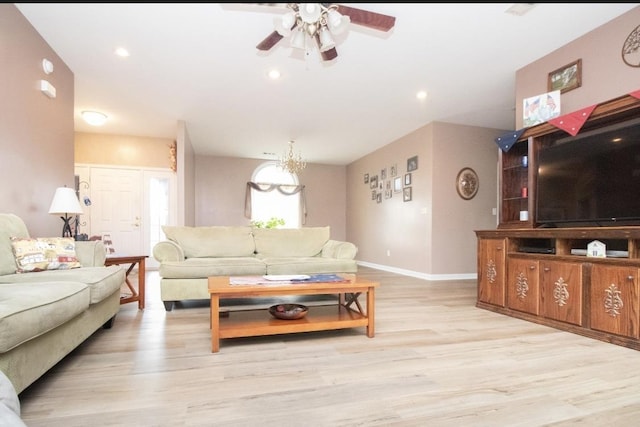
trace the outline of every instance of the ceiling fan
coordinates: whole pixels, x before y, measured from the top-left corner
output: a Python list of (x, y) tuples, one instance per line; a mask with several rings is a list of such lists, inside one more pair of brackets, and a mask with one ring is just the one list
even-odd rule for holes
[(328, 61), (338, 56), (331, 34), (339, 34), (351, 23), (386, 32), (393, 28), (395, 24), (395, 17), (339, 4), (325, 3), (286, 3), (287, 7), (292, 10), (284, 15), (281, 20), (276, 20), (276, 29), (256, 46), (257, 50), (268, 51), (286, 36), (293, 33), (292, 40), (292, 46), (304, 49), (307, 36), (314, 40), (318, 47), (323, 60)]

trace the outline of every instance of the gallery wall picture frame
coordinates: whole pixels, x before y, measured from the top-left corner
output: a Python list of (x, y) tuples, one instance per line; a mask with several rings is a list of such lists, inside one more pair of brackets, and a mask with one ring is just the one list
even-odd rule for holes
[(396, 193), (398, 193), (402, 191), (402, 178), (400, 177), (396, 177), (395, 179), (394, 177), (393, 190)]
[(364, 183), (367, 184), (369, 183), (369, 174), (367, 173), (365, 174), (364, 175)]
[(403, 201), (406, 202), (411, 201), (412, 199), (412, 187), (405, 187), (403, 190)]
[(378, 193), (377, 194), (376, 199), (377, 203), (381, 203), (382, 201), (382, 193), (380, 192)]
[(397, 176), (397, 164), (393, 164), (390, 168), (390, 176), (393, 177)]
[(374, 175), (370, 177), (370, 181), (369, 181), (371, 190), (372, 189), (377, 189), (378, 185), (378, 176), (376, 175)]
[(377, 194), (376, 190), (372, 190), (371, 195), (371, 199), (375, 201), (376, 200), (376, 196)]
[(387, 170), (388, 169), (384, 168), (382, 169), (381, 170), (380, 176), (381, 180), (382, 180), (386, 179), (387, 171)]
[(548, 92), (559, 90), (563, 93), (581, 87), (582, 65), (582, 60), (579, 59), (568, 64), (553, 71), (548, 74)]
[(407, 172), (411, 172), (418, 169), (418, 155), (408, 158), (407, 161)]
[(408, 173), (404, 175), (404, 186), (408, 186), (411, 185), (412, 180), (411, 173)]

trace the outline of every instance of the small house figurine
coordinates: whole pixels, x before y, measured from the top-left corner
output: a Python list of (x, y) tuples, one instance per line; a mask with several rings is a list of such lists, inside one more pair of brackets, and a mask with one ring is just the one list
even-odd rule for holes
[(606, 258), (606, 245), (600, 241), (594, 240), (587, 245), (587, 257), (593, 257)]

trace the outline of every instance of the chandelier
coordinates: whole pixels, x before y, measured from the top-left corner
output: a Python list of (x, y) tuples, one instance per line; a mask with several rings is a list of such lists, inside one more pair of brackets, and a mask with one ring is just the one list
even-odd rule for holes
[(288, 172), (292, 174), (297, 174), (306, 168), (306, 161), (303, 160), (300, 153), (298, 153), (297, 157), (294, 153), (293, 148), (294, 141), (289, 141), (289, 147), (288, 152), (285, 152), (284, 156), (278, 160), (278, 166), (283, 170)]
[(307, 39), (316, 39), (321, 52), (327, 51), (335, 47), (335, 42), (332, 35), (338, 35), (344, 32), (350, 23), (350, 17), (339, 13), (337, 4), (329, 4), (328, 6), (318, 3), (288, 3), (286, 6), (292, 10), (281, 17), (275, 19), (275, 26), (277, 33), (284, 37), (290, 36), (293, 32), (291, 39), (291, 46), (295, 48), (306, 50), (308, 44)]

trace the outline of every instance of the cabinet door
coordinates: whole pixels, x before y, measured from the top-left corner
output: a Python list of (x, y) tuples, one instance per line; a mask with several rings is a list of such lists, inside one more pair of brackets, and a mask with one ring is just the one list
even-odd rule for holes
[(525, 259), (511, 259), (508, 261), (507, 276), (507, 295), (508, 307), (511, 309), (522, 311), (537, 315), (539, 314), (539, 310), (538, 261)]
[(591, 328), (602, 331), (633, 338), (639, 338), (639, 325), (640, 321), (639, 314), (639, 300), (638, 279), (639, 275), (638, 268), (630, 267), (621, 267), (594, 265), (592, 268), (590, 294), (590, 312)]
[(553, 261), (542, 261), (540, 265), (540, 300), (541, 310), (540, 314), (544, 317), (578, 325), (582, 325), (582, 309), (583, 269), (581, 263), (573, 263)]
[(478, 260), (478, 300), (487, 303), (503, 307), (505, 306), (505, 292), (504, 288), (505, 278), (506, 239), (480, 239), (478, 243), (478, 249), (479, 253)]

